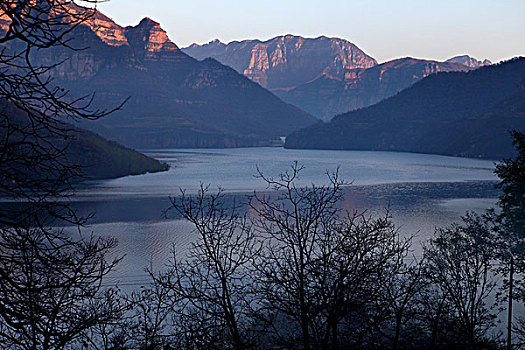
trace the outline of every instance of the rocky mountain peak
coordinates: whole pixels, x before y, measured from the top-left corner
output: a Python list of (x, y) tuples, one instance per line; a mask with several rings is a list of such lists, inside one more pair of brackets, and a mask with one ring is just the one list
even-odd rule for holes
[(492, 65), (492, 63), (490, 60), (486, 59), (482, 61), (468, 55), (460, 55), (449, 59), (444, 62), (446, 62), (457, 63), (462, 64), (470, 68), (476, 69), (480, 67), (485, 66)]
[(290, 34), (285, 34), (265, 41), (253, 40), (234, 41), (226, 45), (210, 43), (202, 46), (194, 45), (182, 50), (187, 54), (199, 60), (209, 57), (213, 57), (222, 63), (228, 65), (264, 87), (271, 89), (289, 89), (311, 81), (321, 76), (326, 75), (343, 79), (346, 70), (358, 68), (369, 68), (378, 64), (376, 60), (369, 56), (352, 43), (342, 39), (322, 37), (314, 38), (306, 38)]
[[(175, 51), (180, 50), (169, 38), (166, 32), (159, 23), (147, 17), (141, 20), (137, 26), (132, 26), (124, 28), (117, 24), (111, 19), (97, 10), (93, 10), (94, 12), (93, 16), (87, 20), (84, 24), (90, 28), (103, 42), (111, 46), (121, 46), (128, 45), (138, 49), (151, 53), (160, 52)], [(91, 10), (73, 4), (69, 6), (72, 13)]]
[[(50, 15), (59, 17), (61, 21), (68, 22), (68, 17), (64, 15), (65, 11), (72, 16), (78, 15), (81, 18), (88, 15), (88, 19), (81, 24), (90, 28), (90, 30), (106, 44), (113, 46), (118, 46), (129, 45), (125, 33), (125, 29), (117, 24), (110, 18), (103, 14), (98, 10), (80, 6), (73, 2), (69, 2), (65, 5), (65, 9), (55, 11)], [(8, 31), (11, 21), (8, 16), (1, 12), (0, 17), (0, 31)]]
[(221, 42), (218, 38), (217, 38), (213, 40), (208, 43), (211, 44), (221, 46), (225, 46), (225, 44)]
[(192, 44), (186, 48), (182, 49), (198, 49), (202, 47), (206, 47), (212, 49), (216, 48), (220, 48), (225, 46), (227, 45), (223, 43), (218, 39), (213, 39), (207, 43), (202, 45), (195, 43)]
[(130, 45), (136, 48), (144, 50), (151, 53), (162, 52), (177, 51), (179, 49), (169, 38), (166, 32), (159, 23), (147, 17), (140, 21), (140, 23), (136, 26), (130, 26), (125, 28), (125, 33)]
[(148, 17), (144, 17), (139, 23), (139, 26), (147, 26), (156, 27), (160, 27), (160, 23)]

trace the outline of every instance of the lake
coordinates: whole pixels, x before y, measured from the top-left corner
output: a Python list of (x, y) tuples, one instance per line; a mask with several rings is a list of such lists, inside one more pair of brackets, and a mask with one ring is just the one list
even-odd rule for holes
[(162, 214), (169, 206), (169, 196), (177, 196), (183, 188), (189, 193), (195, 193), (201, 184), (210, 185), (213, 190), (220, 186), (229, 198), (238, 197), (245, 198), (254, 191), (267, 191), (264, 181), (255, 176), (258, 170), (267, 176), (275, 176), (288, 169), (295, 161), (304, 166), (300, 180), (303, 185), (327, 183), (326, 173), (339, 169), (340, 177), (351, 183), (345, 189), (345, 199), (341, 207), (350, 210), (366, 210), (372, 215), (379, 215), (387, 209), (403, 235), (414, 236), (414, 254), (418, 255), (425, 240), (429, 238), (436, 227), (447, 225), (458, 220), (468, 210), (480, 212), (495, 205), (498, 192), (493, 188), (498, 178), (493, 174), (494, 161), (421, 154), (385, 152), (296, 150), (289, 150), (281, 148), (242, 148), (236, 149), (168, 149), (143, 151), (148, 155), (171, 164), (171, 169), (167, 172), (126, 177), (112, 180), (90, 182), (83, 185), (73, 199), (74, 205), (84, 212), (95, 212), (95, 218), (86, 230), (97, 235), (116, 237), (120, 243), (115, 254), (126, 256), (112, 275), (110, 284), (118, 281), (123, 288), (134, 288), (148, 282), (144, 268), (162, 269), (172, 250), (182, 251), (193, 239), (191, 227), (185, 222), (173, 217), (166, 217)]

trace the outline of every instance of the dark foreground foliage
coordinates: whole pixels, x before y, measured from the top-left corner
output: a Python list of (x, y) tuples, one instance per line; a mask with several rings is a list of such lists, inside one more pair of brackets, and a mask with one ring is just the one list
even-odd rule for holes
[[(90, 107), (91, 97), (72, 98), (65, 90), (55, 86), (46, 73), (55, 66), (35, 65), (32, 59), (34, 51), (44, 51), (53, 47), (70, 47), (65, 36), (92, 16), (92, 10), (73, 11), (72, 2), (60, 0), (37, 0), (33, 1), (0, 1), (0, 195), (3, 199), (25, 205), (0, 207), (0, 348), (5, 349), (61, 349), (73, 347), (79, 348), (90, 329), (118, 318), (123, 308), (115, 290), (102, 288), (102, 280), (119, 260), (107, 261), (106, 254), (116, 245), (113, 240), (84, 236), (80, 228), (87, 218), (78, 217), (75, 212), (67, 203), (73, 181), (80, 175), (80, 164), (65, 161), (71, 128), (64, 120), (68, 118), (78, 120), (97, 119), (108, 114), (111, 110), (95, 110)], [(53, 227), (57, 221), (79, 227), (78, 236), (71, 236)]]

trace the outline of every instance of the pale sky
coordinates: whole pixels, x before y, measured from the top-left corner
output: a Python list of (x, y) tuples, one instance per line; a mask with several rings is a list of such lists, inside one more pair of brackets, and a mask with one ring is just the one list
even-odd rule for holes
[(380, 62), (406, 56), (442, 60), (461, 54), (468, 54), (479, 59), (488, 58), (494, 62), (525, 54), (525, 0), (409, 0), (403, 1), (389, 0), (206, 0), (112, 0), (97, 6), (100, 10), (121, 25), (135, 25), (145, 16), (160, 22), (171, 38), (181, 48), (196, 42), (202, 44), (217, 38), (226, 43), (234, 40), (253, 39), (265, 40), (279, 35), (292, 34), (308, 37), (327, 36), (344, 38), (355, 44)]

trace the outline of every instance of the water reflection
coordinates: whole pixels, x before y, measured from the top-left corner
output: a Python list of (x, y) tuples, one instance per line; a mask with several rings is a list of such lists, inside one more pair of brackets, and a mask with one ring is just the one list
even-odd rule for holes
[(340, 205), (343, 210), (354, 211), (366, 211), (372, 215), (383, 215), (387, 209), (403, 234), (416, 237), (414, 241), (415, 255), (419, 254), (422, 242), (429, 238), (436, 227), (447, 225), (457, 220), (468, 210), (482, 211), (494, 205), (498, 193), (494, 188), (493, 162), (488, 161), (417, 154), (378, 152), (318, 151), (286, 150), (277, 148), (255, 148), (249, 149), (215, 150), (159, 150), (148, 152), (153, 156), (170, 163), (172, 167), (169, 172), (88, 183), (80, 191), (73, 204), (81, 213), (96, 212), (95, 217), (88, 229), (96, 235), (115, 237), (120, 243), (114, 256), (125, 256), (109, 283), (120, 281), (122, 287), (134, 288), (148, 281), (144, 268), (162, 269), (169, 258), (172, 247), (181, 253), (194, 237), (191, 227), (172, 211), (169, 216), (163, 215), (170, 205), (169, 196), (178, 194), (181, 187), (194, 194), (201, 184), (211, 184), (211, 188), (222, 187), (225, 192), (225, 201), (232, 202), (234, 198), (246, 204), (253, 190), (262, 191), (267, 190), (263, 181), (254, 177), (257, 165), (266, 175), (275, 176), (287, 169), (295, 159), (306, 168), (301, 174), (301, 183), (305, 185), (327, 183), (326, 170), (335, 170), (338, 166), (342, 178), (353, 181), (353, 185), (345, 187), (345, 196)]

